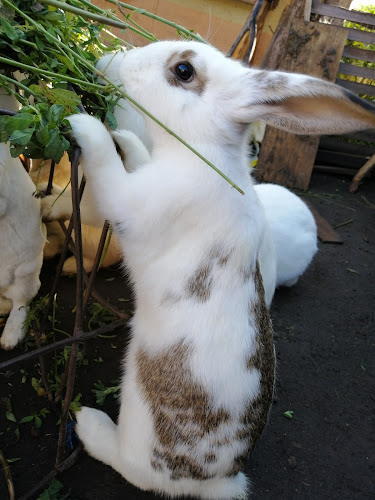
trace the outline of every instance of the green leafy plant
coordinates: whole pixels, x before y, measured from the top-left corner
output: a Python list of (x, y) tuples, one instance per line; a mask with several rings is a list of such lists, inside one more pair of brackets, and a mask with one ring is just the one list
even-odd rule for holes
[(89, 313), (91, 317), (88, 322), (88, 327), (90, 331), (95, 328), (98, 328), (107, 324), (111, 323), (115, 318), (114, 314), (108, 309), (97, 302), (93, 302), (89, 307)]
[(119, 399), (121, 386), (118, 380), (110, 381), (115, 385), (106, 387), (100, 380), (94, 384), (94, 389), (91, 390), (95, 395), (97, 404), (103, 405), (105, 400), (107, 396), (112, 395), (114, 399)]
[(49, 410), (45, 408), (43, 408), (38, 412), (33, 412), (29, 415), (22, 418), (19, 422), (20, 424), (32, 422), (34, 423), (36, 429), (40, 429), (42, 425), (42, 417), (44, 420), (49, 412)]
[(294, 411), (293, 410), (290, 410), (283, 412), (283, 416), (289, 419), (292, 419), (294, 414)]
[[(18, 0), (2, 0), (0, 7), (0, 58), (3, 68), (0, 77), (0, 82), (23, 106), (15, 117), (3, 116), (0, 121), (0, 134), (2, 142), (9, 140), (13, 157), (21, 153), (28, 157), (39, 158), (50, 158), (58, 162), (66, 150), (70, 150), (72, 145), (69, 136), (69, 125), (64, 118), (73, 113), (78, 113), (83, 102), (86, 111), (104, 120), (107, 113), (111, 113), (118, 97), (114, 95), (109, 86), (99, 85), (92, 67), (103, 53), (118, 49), (121, 45), (120, 40), (114, 37), (104, 43), (100, 38), (104, 25), (96, 25), (81, 17), (49, 5), (43, 5), (35, 1), (29, 2)], [(16, 73), (17, 69), (23, 72), (20, 78)]]
[(55, 478), (49, 483), (49, 485), (38, 498), (37, 500), (66, 500), (70, 499), (72, 500), (70, 490), (65, 493), (62, 492), (63, 488), (63, 484)]
[[(51, 158), (58, 163), (66, 149), (71, 155), (74, 145), (69, 133), (70, 125), (66, 119), (67, 115), (84, 109), (112, 127), (116, 127), (113, 110), (120, 97), (126, 98), (206, 163), (243, 195), (242, 190), (232, 181), (197, 151), (129, 96), (123, 90), (95, 68), (95, 63), (104, 53), (118, 48), (127, 43), (111, 35), (109, 39), (106, 24), (134, 31), (151, 41), (156, 41), (155, 37), (132, 20), (130, 15), (124, 14), (128, 22), (121, 21), (109, 11), (100, 9), (87, 0), (74, 0), (74, 5), (58, 0), (36, 0), (26, 3), (21, 0), (0, 0), (0, 62), (2, 66), (0, 81), (7, 92), (21, 102), (23, 115), (16, 131), (11, 124), (12, 117), (4, 117), (0, 122), (0, 142), (10, 141), (12, 156), (22, 154), (30, 158)], [(179, 35), (205, 42), (201, 37), (193, 32), (159, 17), (158, 20), (175, 27)], [(125, 3), (115, 1), (121, 12), (126, 8), (145, 15), (150, 13)], [(22, 71), (24, 77), (17, 78), (15, 70)], [(106, 84), (99, 84), (96, 79), (99, 75)], [(91, 21), (100, 22), (99, 26)], [(107, 37), (104, 42), (102, 34)]]

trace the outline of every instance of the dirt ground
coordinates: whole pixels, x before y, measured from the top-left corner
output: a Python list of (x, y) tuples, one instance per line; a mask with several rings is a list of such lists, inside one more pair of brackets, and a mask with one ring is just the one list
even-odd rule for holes
[[(344, 241), (343, 245), (320, 244), (318, 253), (309, 269), (295, 287), (280, 289), (276, 293), (271, 312), (274, 327), (277, 358), (277, 376), (275, 398), (268, 425), (247, 464), (247, 471), (252, 483), (252, 499), (375, 499), (375, 436), (374, 432), (375, 398), (375, 307), (375, 179), (366, 180), (356, 195), (348, 193), (349, 177), (330, 176), (315, 172), (306, 197), (332, 225), (341, 225), (336, 229)], [(47, 399), (38, 395), (32, 384), (32, 378), (39, 379), (38, 366), (34, 360), (0, 373), (0, 449), (10, 462), (17, 499), (21, 498), (53, 468), (57, 442), (57, 417), (52, 411), (44, 417), (39, 413), (42, 408), (49, 409)], [(152, 500), (160, 497), (137, 490), (110, 468), (94, 460), (83, 451), (73, 466), (58, 477), (63, 486), (58, 494), (42, 497), (51, 499), (102, 500)], [(120, 360), (126, 344), (126, 333), (118, 332), (117, 337), (92, 339), (86, 343), (76, 380), (75, 394), (82, 393), (81, 401), (84, 405), (99, 407), (92, 390), (99, 379), (106, 386), (116, 385), (120, 376)], [(100, 271), (97, 287), (105, 297), (126, 310), (132, 307), (126, 300), (130, 294), (118, 268)], [(58, 292), (56, 317), (58, 328), (71, 333), (73, 323), (74, 279), (63, 278)], [(43, 266), (41, 294), (47, 294), (57, 261), (50, 261)], [(109, 395), (101, 407), (115, 420), (119, 402)], [(20, 423), (21, 418), (38, 413), (43, 425), (38, 430), (32, 422)], [(0, 352), (0, 362), (23, 353), (26, 348), (21, 346), (13, 352)], [(9, 498), (4, 476), (0, 470), (0, 500)], [(48, 359), (49, 366), (62, 370), (52, 354)], [(11, 421), (9, 412), (17, 422)]]

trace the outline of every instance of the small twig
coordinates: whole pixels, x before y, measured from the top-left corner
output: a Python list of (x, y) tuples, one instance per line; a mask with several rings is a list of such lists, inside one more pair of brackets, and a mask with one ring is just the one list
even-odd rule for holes
[(33, 497), (37, 493), (55, 477), (60, 473), (61, 473), (72, 466), (76, 460), (78, 455), (82, 450), (82, 443), (80, 442), (75, 449), (68, 458), (57, 467), (49, 472), (40, 482), (25, 495), (18, 500), (28, 500)]
[(340, 227), (344, 226), (353, 222), (354, 220), (355, 219), (350, 219), (346, 221), (333, 226), (333, 229), (336, 229)]
[(174, 28), (180, 33), (182, 33), (187, 36), (196, 40), (203, 43), (208, 44), (206, 40), (198, 34), (192, 32), (184, 27), (166, 19), (151, 13), (147, 11), (142, 8), (140, 9), (132, 5), (116, 0), (106, 0), (107, 2), (127, 9), (133, 11), (162, 23)]
[(3, 469), (3, 470), (7, 485), (9, 494), (9, 500), (14, 500), (16, 499), (13, 481), (11, 472), (10, 467), (6, 459), (1, 450), (0, 451), (0, 463)]
[(91, 12), (78, 8), (61, 1), (57, 0), (38, 0), (42, 3), (53, 6), (72, 13), (102, 24), (110, 25), (110, 26), (122, 29), (128, 29), (146, 38), (150, 41), (158, 41), (153, 37), (149, 36), (143, 33), (136, 28), (132, 26), (125, 22)]
[(372, 208), (375, 208), (375, 204), (371, 203), (364, 195), (361, 195), (361, 197), (366, 203), (368, 205)]
[(256, 28), (257, 18), (265, 0), (257, 0), (250, 14), (248, 19), (231, 47), (228, 52), (227, 57), (231, 57), (245, 34), (249, 31), (250, 37), (249, 45), (243, 61), (248, 62), (254, 44), (256, 33)]

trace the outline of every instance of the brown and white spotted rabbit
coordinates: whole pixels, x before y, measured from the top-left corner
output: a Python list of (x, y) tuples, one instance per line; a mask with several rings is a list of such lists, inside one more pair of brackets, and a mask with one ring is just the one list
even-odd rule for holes
[(241, 468), (266, 423), (273, 392), (275, 362), (271, 326), (259, 264), (261, 250), (263, 273), (273, 266), (274, 254), (267, 258), (264, 241), (268, 230), (264, 213), (248, 173), (247, 139), (249, 123), (258, 119), (295, 133), (314, 134), (343, 132), (375, 126), (375, 114), (367, 105), (337, 86), (308, 76), (250, 69), (226, 57), (210, 46), (194, 42), (156, 42), (128, 53), (121, 60), (120, 78), (127, 93), (218, 167), (245, 191), (243, 196), (184, 146), (146, 116), (146, 121), (153, 145), (150, 160), (131, 173), (125, 170), (109, 133), (101, 123), (90, 116), (76, 115), (70, 118), (73, 134), (82, 150), (81, 163), (99, 211), (115, 228), (134, 287), (137, 308), (131, 323), (132, 335), (124, 363), (120, 416), (116, 425), (104, 412), (85, 407), (77, 415), (77, 432), (89, 454), (114, 468), (129, 481), (143, 490), (153, 490), (172, 497), (188, 495), (204, 499), (246, 499), (249, 483)]

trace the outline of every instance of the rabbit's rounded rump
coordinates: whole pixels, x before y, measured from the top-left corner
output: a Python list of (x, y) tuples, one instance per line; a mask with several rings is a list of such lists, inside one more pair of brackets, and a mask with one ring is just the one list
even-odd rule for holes
[(296, 195), (284, 187), (273, 184), (259, 184), (254, 187), (265, 211), (266, 217), (270, 227), (276, 254), (276, 286), (291, 286), (295, 284), (310, 264), (317, 250), (317, 228), (313, 215), (305, 203)]

